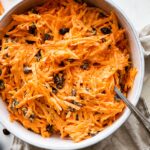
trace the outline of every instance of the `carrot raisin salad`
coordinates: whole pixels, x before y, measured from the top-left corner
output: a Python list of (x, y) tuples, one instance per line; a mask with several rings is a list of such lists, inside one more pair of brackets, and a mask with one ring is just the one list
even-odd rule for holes
[(132, 63), (130, 57), (128, 40), (125, 35), (125, 31), (118, 22), (116, 15), (112, 12), (109, 14), (98, 8), (89, 5), (81, 1), (67, 0), (50, 0), (45, 4), (32, 9), (23, 14), (13, 15), (11, 23), (3, 30), (4, 34), (2, 40), (0, 55), (0, 93), (7, 106), (12, 121), (18, 121), (26, 128), (45, 137), (49, 137), (55, 134), (59, 134), (63, 138), (67, 137), (76, 142), (92, 137), (112, 124), (123, 112), (125, 105), (114, 93), (114, 86), (116, 86), (126, 95), (128, 91), (132, 86), (137, 70), (132, 67)]

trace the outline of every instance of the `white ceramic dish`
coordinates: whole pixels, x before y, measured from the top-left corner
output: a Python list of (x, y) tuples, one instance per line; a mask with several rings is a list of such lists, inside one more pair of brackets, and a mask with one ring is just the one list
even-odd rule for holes
[[(9, 114), (4, 103), (0, 99), (0, 119), (5, 127), (16, 136), (26, 142), (36, 146), (38, 147), (50, 149), (61, 149), (65, 150), (78, 149), (86, 147), (94, 144), (104, 139), (113, 133), (126, 121), (130, 114), (129, 108), (128, 110), (127, 107), (119, 119), (112, 124), (111, 126), (106, 128), (106, 129), (99, 133), (95, 136), (89, 139), (76, 143), (70, 140), (65, 140), (61, 139), (58, 137), (44, 138), (24, 128), (23, 126), (16, 122), (10, 122), (9, 118)], [(137, 104), (141, 91), (143, 82), (144, 70), (144, 59), (142, 50), (138, 38), (134, 29), (129, 20), (122, 11), (119, 7), (110, 0), (87, 0), (96, 6), (100, 7), (106, 11), (115, 11), (123, 27), (126, 29), (130, 44), (131, 54), (133, 65), (138, 69), (138, 73), (134, 82), (134, 85), (132, 89), (129, 93), (128, 95), (128, 99), (135, 105)], [(11, 14), (16, 13), (20, 13), (27, 9), (40, 3), (42, 1), (40, 0), (24, 0), (13, 7), (7, 12), (2, 16), (0, 23), (0, 32), (11, 20)]]

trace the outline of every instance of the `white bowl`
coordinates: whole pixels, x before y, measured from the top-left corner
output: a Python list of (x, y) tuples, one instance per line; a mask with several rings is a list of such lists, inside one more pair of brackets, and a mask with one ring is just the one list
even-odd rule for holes
[[(106, 128), (106, 129), (99, 133), (95, 136), (89, 139), (76, 143), (70, 140), (65, 140), (58, 137), (45, 138), (26, 129), (23, 126), (16, 122), (10, 122), (9, 118), (9, 114), (6, 108), (6, 105), (0, 99), (0, 119), (3, 125), (11, 132), (16, 136), (26, 142), (36, 146), (38, 147), (50, 149), (60, 149), (67, 150), (83, 148), (94, 144), (101, 141), (113, 133), (126, 121), (130, 114), (130, 112), (128, 108), (125, 109), (125, 110), (118, 120), (115, 121), (111, 126)], [(139, 99), (139, 98), (141, 91), (143, 82), (144, 70), (144, 59), (141, 47), (136, 33), (133, 27), (129, 21), (129, 20), (119, 7), (110, 0), (88, 0), (88, 1), (97, 6), (102, 8), (106, 11), (115, 11), (122, 25), (126, 29), (130, 44), (131, 54), (133, 65), (133, 66), (137, 68), (138, 72), (135, 79), (133, 88), (132, 89), (129, 93), (128, 95), (128, 99), (132, 102), (133, 105), (136, 105)], [(25, 0), (21, 2), (20, 2), (9, 11), (4, 14), (0, 22), (0, 28), (1, 30), (5, 26), (11, 21), (11, 17), (10, 17), (12, 13), (20, 13), (27, 9), (40, 3), (42, 1), (40, 0)]]

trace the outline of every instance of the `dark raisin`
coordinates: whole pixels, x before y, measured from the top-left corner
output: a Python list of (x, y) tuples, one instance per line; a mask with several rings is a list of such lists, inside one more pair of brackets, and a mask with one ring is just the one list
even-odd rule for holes
[(9, 32), (13, 30), (18, 26), (16, 25), (14, 25), (9, 31)]
[(27, 66), (24, 66), (23, 70), (25, 75), (26, 74), (32, 73), (32, 69)]
[(102, 12), (99, 13), (99, 18), (103, 18), (108, 17)]
[(8, 66), (6, 72), (7, 74), (11, 74), (11, 68), (12, 67)]
[(111, 33), (111, 29), (107, 27), (104, 27), (100, 29), (103, 34), (110, 34)]
[(71, 107), (68, 107), (68, 111), (73, 112), (74, 112), (76, 111), (77, 110)]
[(86, 87), (85, 89), (88, 93), (89, 92), (89, 88)]
[(68, 33), (70, 29), (68, 28), (62, 28), (59, 30), (59, 34), (63, 35), (67, 33), (67, 31)]
[(83, 2), (83, 0), (73, 0), (77, 3), (82, 4)]
[(81, 94), (80, 96), (80, 99), (83, 100), (84, 100), (84, 98)]
[(33, 25), (29, 26), (29, 33), (35, 35), (36, 33), (36, 31), (37, 29), (35, 24), (31, 24)]
[(115, 95), (114, 98), (118, 103), (121, 99), (117, 96), (119, 95)]
[(5, 34), (4, 37), (7, 38), (10, 36), (7, 34)]
[(57, 92), (58, 92), (56, 88), (52, 87), (52, 93), (57, 94)]
[(36, 116), (32, 113), (29, 117), (30, 122), (31, 121), (34, 121), (35, 117)]
[(129, 66), (126, 66), (125, 69), (126, 72), (130, 71), (129, 70)]
[(7, 53), (3, 55), (4, 60), (5, 59), (9, 57), (8, 53)]
[(97, 31), (93, 26), (91, 31), (92, 33), (92, 35), (96, 35)]
[(10, 135), (10, 133), (7, 129), (3, 129), (3, 134), (6, 135)]
[(4, 49), (6, 49), (4, 50), (8, 49), (8, 47), (7, 45)]
[(105, 94), (106, 94), (106, 91), (104, 90), (100, 93)]
[(33, 14), (38, 14), (38, 11), (34, 8), (32, 8), (31, 11)]
[(57, 88), (60, 89), (62, 89), (63, 88), (65, 79), (64, 78), (64, 74), (62, 72), (58, 72), (60, 73), (54, 75), (53, 77), (54, 83), (55, 83)]
[(75, 59), (70, 59), (72, 58), (66, 60), (71, 63), (75, 61)]
[(59, 65), (60, 67), (64, 67), (65, 65), (65, 64), (62, 60), (61, 63)]
[(26, 116), (28, 109), (25, 107), (23, 107), (22, 110), (24, 116)]
[(46, 131), (48, 131), (50, 133), (54, 132), (53, 131), (53, 125), (47, 125), (46, 127)]
[(80, 107), (84, 106), (82, 104), (73, 100), (72, 103), (73, 104), (79, 106)]
[(98, 112), (93, 113), (96, 115), (97, 115), (101, 114)]
[(2, 69), (0, 69), (0, 76), (2, 73)]
[(5, 85), (3, 80), (0, 80), (0, 90), (4, 90), (5, 89)]
[(88, 135), (92, 137), (96, 135), (98, 133), (88, 133)]
[(121, 83), (120, 84), (121, 91), (124, 91), (124, 85), (125, 84)]
[(34, 44), (36, 42), (34, 41), (27, 40), (25, 41), (29, 44)]
[(120, 30), (122, 27), (122, 26), (119, 22), (118, 26)]
[(103, 38), (101, 39), (102, 43), (106, 42), (106, 40), (107, 39)]
[(94, 65), (92, 66), (99, 66), (101, 64), (96, 62), (92, 64)]
[(35, 56), (38, 62), (39, 60), (40, 62), (41, 57), (42, 59), (41, 50), (39, 50)]
[(108, 45), (108, 49), (111, 49), (113, 47), (110, 45)]
[(14, 110), (15, 108), (19, 103), (16, 99), (13, 99), (13, 101), (11, 105), (11, 109)]
[(84, 60), (81, 66), (79, 67), (84, 70), (90, 69), (89, 68), (89, 61), (88, 60)]
[(78, 122), (79, 118), (78, 113), (76, 116), (76, 119)]
[(52, 40), (53, 38), (53, 36), (47, 33), (45, 34), (44, 35), (44, 41), (48, 40)]
[(76, 96), (76, 94), (77, 94), (75, 89), (72, 89), (71, 94), (72, 96)]

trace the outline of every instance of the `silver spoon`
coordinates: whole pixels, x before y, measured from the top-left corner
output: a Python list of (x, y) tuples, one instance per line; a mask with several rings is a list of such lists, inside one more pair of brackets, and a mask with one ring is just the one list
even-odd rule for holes
[(119, 98), (121, 98), (131, 111), (132, 112), (134, 113), (138, 120), (140, 120), (148, 131), (150, 132), (150, 122), (137, 108), (125, 97), (117, 87), (115, 87), (114, 90)]

